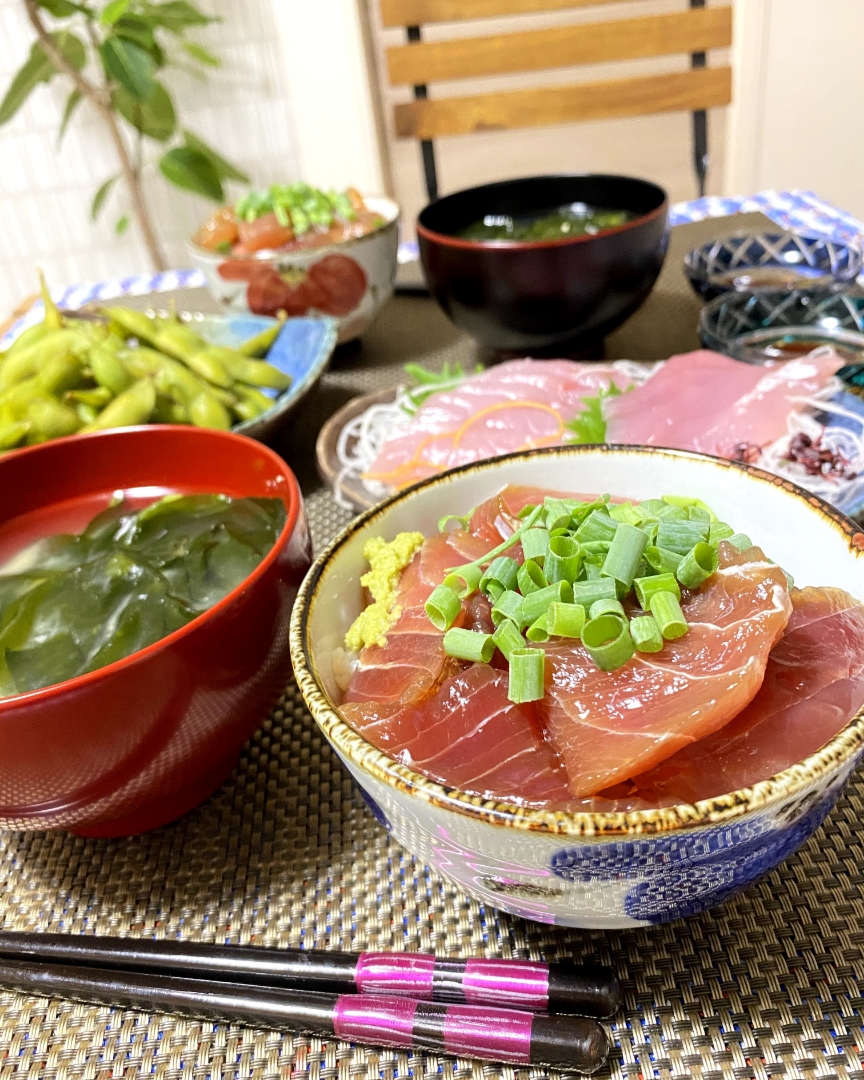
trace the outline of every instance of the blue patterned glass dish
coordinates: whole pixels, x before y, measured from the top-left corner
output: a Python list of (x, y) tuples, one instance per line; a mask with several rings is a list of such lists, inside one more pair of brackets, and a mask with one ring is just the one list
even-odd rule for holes
[(812, 289), (800, 289), (789, 292), (777, 290), (755, 290), (751, 292), (729, 292), (717, 297), (703, 308), (699, 322), (699, 337), (705, 347), (746, 362), (761, 363), (774, 359), (786, 359), (805, 354), (822, 345), (830, 345), (851, 365), (864, 363), (864, 290), (857, 289), (846, 292)]
[(790, 231), (779, 233), (738, 233), (706, 244), (689, 252), (684, 261), (684, 272), (696, 292), (706, 301), (728, 292), (763, 288), (788, 290), (807, 287), (838, 288), (852, 282), (862, 271), (862, 253), (856, 246), (822, 237), (808, 237)]

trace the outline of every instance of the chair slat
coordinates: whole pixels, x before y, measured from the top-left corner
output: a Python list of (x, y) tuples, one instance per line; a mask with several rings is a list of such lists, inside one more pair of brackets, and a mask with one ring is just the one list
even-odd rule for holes
[(564, 26), (541, 30), (395, 46), (386, 51), (390, 81), (394, 85), (413, 85), (468, 78), (703, 51), (730, 46), (732, 38), (732, 9), (728, 6), (687, 10), (663, 15)]
[(385, 27), (402, 27), (441, 22), (469, 20), (528, 13), (540, 13), (621, 2), (621, 0), (382, 0), (380, 5), (382, 22)]
[(630, 117), (673, 111), (694, 111), (726, 105), (731, 102), (731, 67), (692, 70), (664, 75), (436, 99), (419, 100), (394, 106), (396, 137), (429, 140), (445, 136), (604, 119)]

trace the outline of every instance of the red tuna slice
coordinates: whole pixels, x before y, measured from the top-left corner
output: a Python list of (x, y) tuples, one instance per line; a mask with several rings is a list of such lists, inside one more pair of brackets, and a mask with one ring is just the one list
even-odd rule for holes
[(796, 408), (796, 399), (805, 398), (820, 390), (843, 363), (834, 353), (803, 357), (769, 367), (747, 364), (703, 350), (671, 357), (642, 386), (603, 402), (607, 423), (606, 440), (611, 443), (655, 445), (694, 450), (731, 458), (739, 444), (765, 446), (784, 434), (789, 413)]
[(566, 773), (543, 735), (532, 705), (518, 705), (507, 700), (508, 675), (485, 665), (474, 665), (448, 678), (433, 696), (409, 705), (364, 703), (344, 703), (340, 709), (347, 722), (371, 743), (409, 767), (438, 782), (473, 795), (525, 805), (561, 804), (570, 799)]
[(822, 747), (846, 725), (864, 702), (864, 606), (840, 589), (808, 588), (791, 592), (793, 612), (783, 637), (771, 652), (760, 689), (748, 706), (720, 731), (679, 752), (654, 769), (633, 779), (639, 795), (650, 805), (690, 803), (745, 788), (783, 771)]
[[(448, 569), (465, 561), (465, 553), (476, 559), (486, 548), (470, 537), (463, 538), (462, 551), (452, 547), (447, 536), (439, 535), (426, 540), (420, 551), (402, 573), (395, 602), (401, 609), (401, 614), (386, 636), (386, 644), (369, 646), (362, 651), (345, 696), (346, 701), (390, 703), (406, 703), (415, 701), (432, 692), (455, 664), (443, 651), (443, 634), (435, 628), (427, 616), (424, 606), (433, 588), (442, 582)], [(465, 550), (468, 544), (473, 544), (476, 555)], [(464, 614), (455, 623), (461, 625)]]
[(582, 398), (596, 394), (613, 383), (623, 390), (630, 384), (626, 376), (609, 365), (525, 359), (505, 362), (472, 376), (456, 388), (431, 395), (410, 420), (396, 426), (386, 438), (367, 476), (397, 488), (452, 467), (523, 449), (559, 444), (565, 440), (565, 424), (585, 409)]
[(637, 654), (625, 665), (610, 673), (598, 669), (580, 643), (569, 641), (546, 645), (548, 686), (545, 702), (549, 735), (567, 769), (572, 793), (578, 797), (592, 795), (653, 767), (680, 750), (722, 728), (752, 700), (762, 681), (769, 652), (785, 628), (791, 610), (784, 573), (755, 547), (741, 554), (727, 543), (720, 544), (720, 569), (701, 590), (681, 598), (689, 629), (687, 634), (655, 654)]

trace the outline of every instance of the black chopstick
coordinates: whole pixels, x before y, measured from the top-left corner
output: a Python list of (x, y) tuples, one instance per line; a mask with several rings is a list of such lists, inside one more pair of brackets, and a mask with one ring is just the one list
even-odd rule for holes
[(610, 1045), (602, 1026), (594, 1019), (568, 1015), (551, 1016), (483, 1006), (445, 1004), (402, 997), (368, 994), (336, 994), (272, 988), (71, 965), (0, 960), (0, 985), (31, 993), (128, 1008), (149, 1013), (177, 1013), (212, 1021), (238, 1023), (248, 1027), (299, 1032), (350, 1041), (531, 1066), (541, 1065), (563, 1070), (593, 1073), (603, 1065)]
[(83, 935), (0, 932), (0, 957), (111, 968), (264, 986), (336, 993), (373, 992), (450, 1003), (483, 1004), (541, 1012), (578, 1014), (603, 1018), (614, 1015), (621, 1003), (619, 983), (610, 969), (570, 964), (488, 959), (449, 960), (418, 953), (359, 953), (214, 945), (190, 942)]

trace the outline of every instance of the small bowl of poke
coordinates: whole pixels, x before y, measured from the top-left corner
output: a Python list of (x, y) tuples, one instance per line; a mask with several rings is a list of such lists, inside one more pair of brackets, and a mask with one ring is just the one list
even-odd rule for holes
[(288, 617), (300, 582), (310, 563), (309, 538), (300, 490), (288, 466), (266, 446), (240, 435), (183, 425), (162, 425), (98, 431), (30, 446), (0, 457), (0, 660), (0, 821), (5, 829), (65, 829), (88, 836), (115, 837), (144, 832), (176, 819), (206, 799), (231, 774), (242, 748), (280, 694), (290, 667), (287, 644)]
[(517, 454), (432, 477), (362, 515), (329, 546), (306, 577), (292, 618), (291, 649), (295, 673), (310, 710), (380, 820), (413, 854), (484, 903), (542, 922), (585, 927), (625, 927), (665, 921), (718, 905), (787, 858), (819, 828), (864, 750), (864, 533), (821, 499), (754, 467), (700, 454), (649, 447), (576, 446)]
[(199, 229), (190, 240), (189, 251), (194, 264), (204, 272), (211, 295), (232, 310), (270, 316), (326, 315), (338, 319), (340, 343), (359, 337), (392, 294), (397, 266), (399, 208), (393, 200), (382, 196), (363, 196), (353, 187), (343, 192), (325, 191), (299, 182), (286, 185), (275, 184), (265, 191), (250, 191), (232, 206), (220, 207)]
[(563, 174), (515, 179), (488, 184), (451, 194), (427, 206), (418, 217), (417, 227), (420, 255), (429, 290), (452, 321), (491, 349), (537, 356), (552, 348), (555, 356), (598, 353), (603, 338), (639, 307), (653, 287), (664, 261), (668, 240), (668, 202), (665, 190), (650, 182), (624, 176)]

